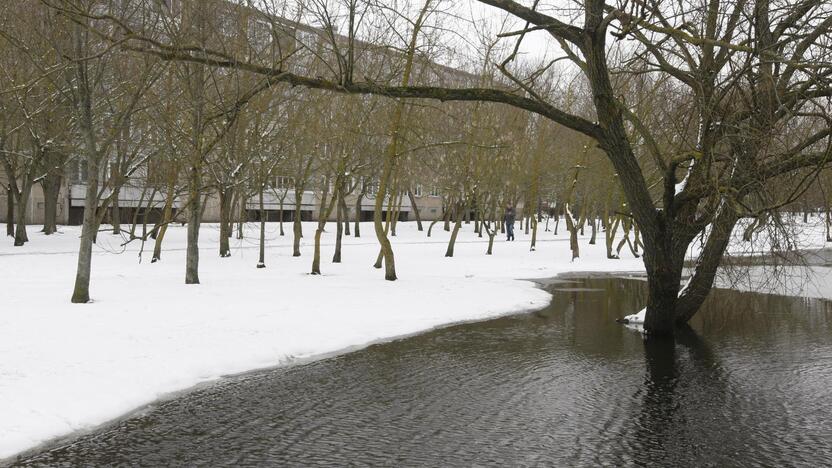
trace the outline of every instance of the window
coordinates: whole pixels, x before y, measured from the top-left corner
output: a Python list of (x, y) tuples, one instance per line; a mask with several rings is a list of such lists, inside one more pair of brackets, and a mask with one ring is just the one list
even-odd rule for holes
[(438, 187), (434, 186), (431, 189), (430, 194), (428, 194), (432, 197), (438, 197), (440, 196)]
[(421, 184), (417, 184), (414, 189), (414, 196), (419, 197), (423, 196), (422, 195), (422, 188)]
[(284, 190), (294, 188), (294, 178), (285, 176), (275, 176), (273, 179), (271, 184), (273, 189)]
[(86, 160), (80, 158), (75, 160), (75, 163), (72, 171), (72, 175), (71, 180), (73, 183), (80, 184), (86, 183), (87, 178), (88, 174), (87, 168), (87, 164)]
[(316, 33), (309, 31), (302, 30), (298, 29), (296, 36), (297, 41), (307, 47), (307, 48), (314, 49), (318, 38)]
[(256, 19), (252, 19), (249, 28), (249, 41), (252, 46), (256, 48), (262, 47), (268, 45), (271, 41), (271, 28), (269, 24), (261, 20)]

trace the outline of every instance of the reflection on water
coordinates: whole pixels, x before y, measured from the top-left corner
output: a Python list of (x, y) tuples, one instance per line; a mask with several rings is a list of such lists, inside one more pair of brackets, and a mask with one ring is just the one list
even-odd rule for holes
[(674, 341), (643, 341), (639, 335), (613, 322), (645, 304), (645, 283), (635, 280), (594, 278), (546, 286), (554, 292), (553, 305), (537, 313), (454, 327), (301, 366), (266, 371), (230, 379), (158, 405), (140, 415), (18, 463), (22, 466), (131, 465), (333, 465), (357, 464), (415, 466), (686, 465), (796, 465), (811, 466), (832, 465), (832, 309), (829, 302), (724, 291), (715, 292), (689, 328), (681, 331)]

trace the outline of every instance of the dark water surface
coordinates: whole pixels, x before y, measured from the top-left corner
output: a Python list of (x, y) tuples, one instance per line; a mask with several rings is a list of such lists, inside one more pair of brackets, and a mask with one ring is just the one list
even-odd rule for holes
[(644, 342), (639, 334), (613, 322), (615, 318), (637, 311), (645, 301), (645, 284), (637, 280), (594, 278), (548, 286), (554, 293), (553, 305), (537, 313), (449, 328), (308, 364), (231, 378), (152, 407), (140, 415), (19, 462), (21, 466), (137, 465), (146, 466), (302, 466), (325, 465), (441, 466), (573, 466), (577, 465), (728, 466), (832, 466), (832, 303), (721, 290), (714, 293), (689, 330), (672, 341)]

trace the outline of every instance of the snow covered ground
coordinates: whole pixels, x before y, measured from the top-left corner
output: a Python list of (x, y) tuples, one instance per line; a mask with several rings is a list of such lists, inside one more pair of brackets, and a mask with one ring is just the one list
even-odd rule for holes
[(571, 263), (566, 233), (539, 232), (537, 251), (529, 252), (529, 237), (516, 228), (517, 242), (507, 243), (498, 236), (492, 257), (484, 255), (488, 239), (477, 239), (470, 225), (463, 225), (453, 258), (443, 257), (449, 235), (437, 224), (430, 239), (416, 229), (415, 223), (400, 223), (394, 243), (399, 281), (385, 282), (382, 271), (371, 268), (378, 250), (371, 224), (362, 224), (362, 238), (345, 237), (342, 264), (330, 264), (334, 244), (334, 223), (323, 237), (322, 276), (310, 276), (314, 223), (305, 223), (302, 257), (292, 258), (290, 225), (286, 225), (286, 237), (277, 236), (277, 223), (268, 224), (267, 269), (257, 269), (257, 225), (249, 225), (245, 240), (232, 239), (232, 258), (218, 258), (218, 225), (204, 225), (201, 234), (200, 285), (184, 285), (185, 227), (169, 229), (161, 263), (149, 263), (152, 245), (147, 245), (141, 263), (136, 242), (123, 249), (121, 237), (101, 232), (93, 261), (91, 304), (70, 305), (80, 228), (64, 226), (58, 234), (46, 238), (31, 226), (29, 244), (12, 248), (10, 239), (0, 245), (0, 460), (53, 438), (94, 427), (164, 396), (225, 375), (284, 364), (458, 322), (478, 320), (547, 306), (550, 295), (524, 279), (545, 278), (572, 271), (642, 271), (642, 261), (622, 252), (622, 260), (606, 260), (602, 232), (595, 247), (581, 240), (581, 258)]

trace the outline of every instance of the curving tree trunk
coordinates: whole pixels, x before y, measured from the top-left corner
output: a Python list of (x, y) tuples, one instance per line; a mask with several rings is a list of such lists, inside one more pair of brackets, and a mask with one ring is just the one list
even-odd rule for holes
[(453, 230), (446, 250), (445, 257), (453, 257), (454, 251), (455, 242), (462, 224), (464, 218), (461, 213), (465, 206), (464, 202), (458, 202), (455, 209), (455, 222)]
[(412, 190), (408, 188), (407, 194), (412, 207), (416, 222), (418, 231), (423, 231), (422, 221), (421, 220), (419, 208), (416, 202), (416, 200)]

